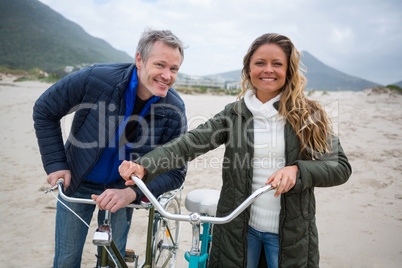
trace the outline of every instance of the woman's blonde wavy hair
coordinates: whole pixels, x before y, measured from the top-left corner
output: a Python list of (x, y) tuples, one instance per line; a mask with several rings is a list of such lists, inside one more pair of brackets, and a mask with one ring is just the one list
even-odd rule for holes
[(333, 135), (332, 122), (324, 110), (318, 102), (306, 98), (303, 92), (307, 82), (307, 80), (303, 74), (306, 70), (300, 60), (300, 54), (288, 37), (279, 34), (269, 33), (259, 37), (253, 42), (243, 60), (243, 68), (241, 73), (242, 83), (242, 92), (238, 95), (238, 99), (242, 98), (248, 90), (258, 90), (252, 85), (250, 74), (250, 61), (253, 54), (261, 45), (268, 44), (276, 44), (283, 50), (287, 58), (288, 66), (286, 74), (286, 81), (281, 91), (281, 95), (278, 111), (293, 128), (300, 142), (301, 146), (300, 154), (309, 159), (315, 159), (326, 153), (329, 153), (331, 149), (331, 135)]

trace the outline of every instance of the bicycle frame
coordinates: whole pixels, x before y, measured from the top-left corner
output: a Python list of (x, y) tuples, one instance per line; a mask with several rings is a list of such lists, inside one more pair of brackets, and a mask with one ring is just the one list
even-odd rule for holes
[[(164, 210), (155, 197), (148, 189), (142, 180), (132, 174), (131, 178), (152, 204), (159, 212), (163, 217), (178, 221), (188, 221), (192, 226), (192, 247), (190, 251), (185, 253), (185, 257), (189, 263), (189, 268), (194, 268), (199, 267), (200, 263), (204, 268), (208, 255), (207, 250), (209, 238), (209, 224), (222, 224), (230, 222), (254, 202), (254, 200), (264, 193), (271, 190), (275, 189), (271, 184), (263, 186), (255, 191), (231, 213), (224, 217), (218, 217), (204, 216), (194, 212), (188, 215), (178, 214), (172, 214)], [(203, 224), (203, 235), (200, 237), (200, 228), (202, 222)], [(202, 246), (200, 251), (200, 238), (202, 241)]]

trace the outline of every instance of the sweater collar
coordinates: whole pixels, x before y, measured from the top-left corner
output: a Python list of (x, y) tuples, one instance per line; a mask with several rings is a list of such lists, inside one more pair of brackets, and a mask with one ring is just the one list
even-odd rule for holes
[(269, 118), (277, 115), (278, 111), (274, 104), (276, 104), (279, 100), (281, 96), (281, 94), (280, 94), (272, 99), (265, 103), (263, 103), (257, 98), (255, 93), (249, 89), (244, 96), (244, 100), (247, 107), (251, 112), (254, 116), (261, 116), (265, 118)]

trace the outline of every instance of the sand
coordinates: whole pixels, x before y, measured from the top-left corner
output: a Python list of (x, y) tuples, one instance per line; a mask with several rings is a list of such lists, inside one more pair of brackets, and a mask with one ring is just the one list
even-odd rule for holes
[[(317, 223), (319, 232), (321, 267), (400, 267), (402, 258), (402, 96), (390, 93), (377, 93), (371, 90), (357, 92), (312, 92), (309, 97), (319, 100), (330, 114), (334, 122), (343, 147), (353, 167), (353, 173), (347, 184), (330, 188), (316, 188), (317, 214)], [(42, 165), (33, 127), (32, 108), (35, 101), (51, 84), (36, 82), (13, 82), (13, 77), (3, 75), (0, 85), (0, 109), (1, 134), (0, 167), (1, 172), (0, 201), (1, 229), (0, 261), (2, 267), (51, 267), (54, 248), (54, 224), (56, 201), (51, 194), (44, 195), (43, 191), (48, 187)], [(216, 161), (222, 158), (223, 148), (218, 149), (190, 163), (188, 174), (182, 196), (196, 188), (220, 189), (221, 184), (220, 169)], [(235, 100), (234, 96), (182, 95), (186, 104), (189, 123), (192, 128), (221, 110), (226, 104)], [(135, 211), (131, 230), (129, 235), (128, 248), (132, 248), (139, 254), (143, 254), (147, 216), (146, 211)], [(180, 249), (176, 267), (186, 267), (183, 252), (190, 249), (191, 235), (189, 223), (182, 223)], [(91, 241), (93, 233), (89, 232), (83, 255), (82, 267), (94, 267), (96, 250)], [(63, 133), (68, 133), (68, 119), (63, 124)], [(183, 214), (187, 212), (182, 205)], [(93, 229), (96, 223), (92, 222)]]

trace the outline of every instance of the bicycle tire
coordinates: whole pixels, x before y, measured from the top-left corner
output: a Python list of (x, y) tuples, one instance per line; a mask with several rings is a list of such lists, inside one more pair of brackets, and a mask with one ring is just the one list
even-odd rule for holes
[[(178, 248), (178, 243), (180, 232), (180, 227), (181, 223), (179, 221), (169, 220), (162, 217), (156, 212), (153, 228), (152, 258), (152, 268), (167, 268), (174, 267)], [(180, 207), (179, 202), (177, 198), (173, 198), (168, 200), (164, 206), (165, 210), (173, 214), (177, 214), (180, 213)]]

